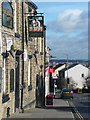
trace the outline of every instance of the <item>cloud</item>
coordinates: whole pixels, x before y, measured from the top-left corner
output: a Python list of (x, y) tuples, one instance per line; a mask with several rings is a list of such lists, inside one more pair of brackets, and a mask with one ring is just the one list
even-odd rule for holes
[(66, 58), (66, 56), (62, 53), (67, 53), (69, 55), (69, 59), (87, 59), (88, 57), (88, 44), (87, 31), (85, 31), (75, 36), (69, 36), (65, 34), (65, 35), (60, 36), (56, 34), (51, 35), (51, 34), (47, 37), (49, 38), (48, 40), (48, 44), (51, 49), (51, 54), (55, 56), (59, 59), (61, 59), (61, 57)]
[(47, 29), (53, 30), (57, 32), (65, 32), (63, 33), (77, 32), (77, 30), (82, 30), (87, 29), (88, 23), (87, 25), (88, 21), (87, 19), (88, 19), (87, 15), (88, 17), (87, 12), (86, 14), (83, 10), (77, 9), (69, 9), (64, 11), (58, 15), (56, 20), (53, 21), (48, 23), (47, 27), (49, 28)]
[(56, 19), (57, 20), (54, 20), (50, 22), (49, 21), (47, 27), (49, 32), (47, 37), (48, 41), (48, 44), (51, 49), (51, 54), (55, 56), (59, 59), (62, 58), (66, 58), (66, 56), (62, 53), (67, 53), (69, 55), (69, 59), (88, 59), (88, 13), (80, 9), (67, 9), (69, 10), (65, 10), (61, 13), (59, 13)]

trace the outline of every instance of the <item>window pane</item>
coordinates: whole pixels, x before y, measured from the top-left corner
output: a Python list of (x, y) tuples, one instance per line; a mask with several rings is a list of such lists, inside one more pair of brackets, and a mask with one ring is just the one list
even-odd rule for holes
[(3, 2), (2, 5), (2, 12), (3, 10), (2, 17), (2, 24), (7, 27), (12, 28), (13, 28), (13, 10), (9, 2)]
[(14, 71), (15, 70), (11, 69), (10, 74), (10, 92), (14, 91)]
[(5, 10), (7, 10), (7, 8), (9, 12), (13, 12), (11, 6), (9, 2), (3, 2), (2, 5)]

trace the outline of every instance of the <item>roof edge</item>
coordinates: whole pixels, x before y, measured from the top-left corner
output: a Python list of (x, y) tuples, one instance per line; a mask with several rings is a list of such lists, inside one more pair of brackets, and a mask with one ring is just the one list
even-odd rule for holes
[(29, 2), (24, 2), (27, 4), (30, 6), (31, 6), (35, 9), (38, 9), (37, 5), (33, 2), (31, 1)]

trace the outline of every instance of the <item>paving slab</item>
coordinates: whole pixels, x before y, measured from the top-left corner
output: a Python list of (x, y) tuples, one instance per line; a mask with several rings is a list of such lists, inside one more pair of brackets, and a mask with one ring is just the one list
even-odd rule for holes
[(44, 108), (35, 108), (27, 110), (23, 113), (17, 113), (13, 114), (10, 118), (62, 118), (69, 119), (67, 118), (74, 119), (73, 112), (72, 114), (72, 109), (69, 105), (68, 101), (67, 100), (59, 99), (54, 99), (54, 103), (52, 107), (52, 105), (49, 105)]

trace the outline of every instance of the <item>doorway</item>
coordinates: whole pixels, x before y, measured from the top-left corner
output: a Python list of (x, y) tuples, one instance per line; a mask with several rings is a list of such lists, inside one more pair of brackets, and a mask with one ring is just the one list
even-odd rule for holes
[(19, 86), (20, 82), (20, 57), (19, 56), (17, 57), (16, 55), (16, 61), (17, 65), (15, 69), (15, 112), (18, 107), (19, 110), (20, 104), (20, 90)]

